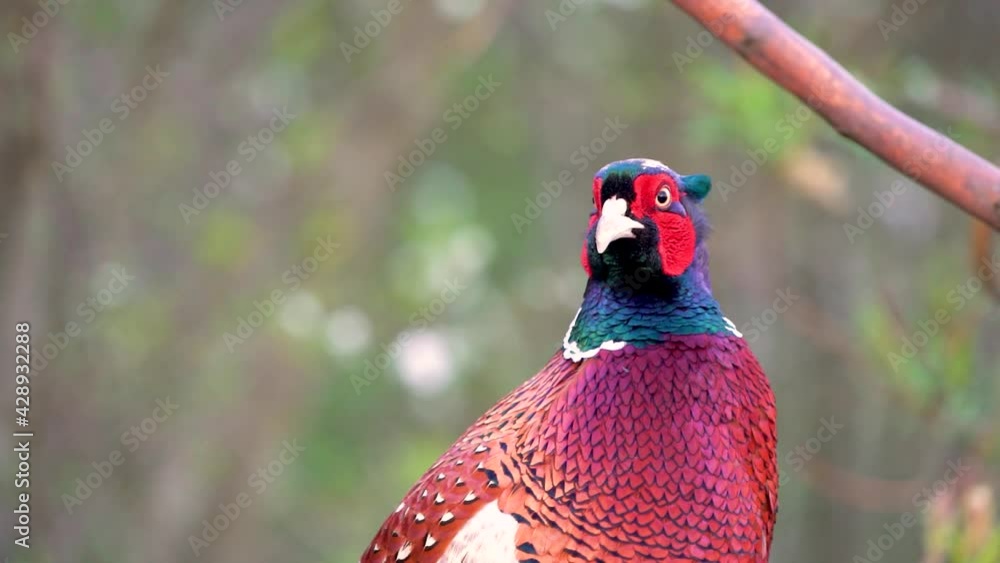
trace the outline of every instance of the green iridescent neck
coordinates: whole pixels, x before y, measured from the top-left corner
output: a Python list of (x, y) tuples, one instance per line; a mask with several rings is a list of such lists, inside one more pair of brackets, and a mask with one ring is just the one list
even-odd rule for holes
[(640, 270), (630, 277), (617, 275), (601, 280), (591, 279), (588, 283), (581, 308), (563, 343), (573, 350), (567, 356), (589, 357), (588, 351), (599, 349), (617, 349), (627, 344), (639, 347), (664, 341), (664, 335), (682, 335), (736, 333), (735, 328), (723, 315), (719, 305), (712, 294), (706, 276), (701, 268), (691, 268), (678, 278), (654, 277)]

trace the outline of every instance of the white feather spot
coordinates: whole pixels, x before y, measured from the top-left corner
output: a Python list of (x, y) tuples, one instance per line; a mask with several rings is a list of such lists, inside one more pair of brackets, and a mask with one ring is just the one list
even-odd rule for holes
[(499, 509), (496, 501), (487, 504), (465, 523), (436, 563), (459, 563), (473, 561), (480, 563), (517, 563), (515, 538), (518, 526), (517, 522), (511, 515), (502, 513)]
[(445, 499), (444, 498), (439, 492), (435, 497), (434, 504), (438, 504), (438, 505), (443, 503)]
[(454, 520), (454, 514), (449, 511), (448, 511), (441, 517), (440, 522), (442, 524), (446, 524)]
[(417, 513), (415, 516), (415, 521), (418, 523), (422, 522), (425, 520), (425, 516), (421, 513)]
[(463, 500), (463, 502), (468, 503), (475, 501), (477, 499), (476, 495), (472, 492), (469, 492)]
[(596, 356), (602, 350), (614, 351), (623, 349), (628, 343), (623, 341), (606, 340), (596, 348), (586, 350), (582, 350), (576, 342), (569, 342), (570, 335), (580, 314), (579, 308), (565, 335), (563, 340), (564, 358), (574, 362), (578, 362), (584, 359)]
[(726, 329), (736, 336), (742, 338), (743, 334), (739, 331), (734, 323), (728, 317), (722, 317), (726, 324)]
[(640, 158), (642, 159), (638, 159), (644, 167), (659, 168), (664, 168), (668, 169), (670, 168), (660, 161), (644, 158)]
[(425, 540), (424, 550), (429, 549), (434, 546), (437, 542), (430, 534), (428, 534)]
[(397, 554), (396, 561), (403, 561), (411, 554), (413, 545), (409, 542), (406, 542), (402, 548), (401, 548)]

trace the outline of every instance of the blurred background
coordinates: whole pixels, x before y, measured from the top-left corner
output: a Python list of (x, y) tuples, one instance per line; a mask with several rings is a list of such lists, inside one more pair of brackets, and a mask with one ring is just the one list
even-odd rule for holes
[[(6, 32), (0, 52), (0, 137), (3, 366), (14, 366), (14, 323), (31, 322), (31, 550), (14, 547), (14, 415), (10, 398), (3, 405), (0, 555), (17, 562), (354, 561), (409, 486), (480, 413), (542, 366), (558, 347), (585, 287), (578, 255), (590, 205), (590, 176), (607, 161), (636, 156), (658, 158), (682, 173), (710, 173), (716, 185), (705, 206), (715, 225), (710, 245), (715, 293), (768, 371), (779, 402), (781, 492), (772, 561), (989, 563), (1000, 560), (997, 511), (1000, 355), (996, 284), (979, 260), (1000, 260), (986, 235), (964, 214), (840, 137), (798, 101), (761, 77), (673, 5), (652, 0), (436, 1), (5, 0), (0, 8)], [(995, 52), (1000, 5), (993, 1), (784, 1), (766, 4), (888, 100), (988, 159), (1000, 158), (1000, 61)], [(915, 174), (947, 157), (933, 150), (915, 157)], [(13, 371), (4, 367), (3, 397), (14, 397)]]

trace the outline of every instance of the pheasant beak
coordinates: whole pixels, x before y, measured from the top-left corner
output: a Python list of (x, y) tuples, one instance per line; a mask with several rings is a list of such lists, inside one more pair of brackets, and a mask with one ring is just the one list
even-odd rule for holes
[(596, 246), (599, 253), (603, 254), (611, 242), (623, 238), (636, 238), (632, 230), (645, 228), (642, 224), (626, 216), (627, 206), (627, 201), (614, 196), (603, 202), (601, 215), (596, 226)]

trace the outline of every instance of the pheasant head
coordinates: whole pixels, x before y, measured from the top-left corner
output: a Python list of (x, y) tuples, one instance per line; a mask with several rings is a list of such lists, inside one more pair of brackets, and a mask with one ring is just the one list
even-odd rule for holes
[(609, 164), (598, 171), (593, 182), (594, 207), (581, 256), (583, 267), (593, 279), (615, 282), (624, 276), (646, 273), (650, 279), (675, 278), (681, 276), (694, 264), (699, 245), (705, 237), (709, 228), (699, 205), (710, 189), (711, 181), (706, 175), (680, 175), (658, 161), (645, 159), (630, 159)]

